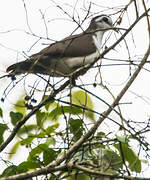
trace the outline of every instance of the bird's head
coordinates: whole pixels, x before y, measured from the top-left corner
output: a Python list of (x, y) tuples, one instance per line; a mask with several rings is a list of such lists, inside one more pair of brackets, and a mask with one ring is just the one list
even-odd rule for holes
[(105, 32), (107, 29), (113, 28), (113, 23), (111, 18), (107, 15), (100, 15), (98, 16), (97, 16), (92, 19), (88, 29), (91, 30), (104, 29)]

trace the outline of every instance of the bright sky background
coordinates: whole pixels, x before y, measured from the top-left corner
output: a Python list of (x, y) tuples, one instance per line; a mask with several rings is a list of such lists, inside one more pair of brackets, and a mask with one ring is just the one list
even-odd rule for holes
[[(49, 44), (53, 42), (46, 40), (47, 36), (41, 13), (40, 12), (45, 13), (45, 17), (47, 22), (48, 33), (48, 37), (54, 40), (59, 40), (71, 34), (72, 32), (77, 26), (69, 17), (64, 15), (60, 9), (56, 8), (54, 3), (49, 0), (25, 0), (28, 13), (28, 22), (34, 34), (45, 38), (46, 39), (42, 39), (33, 46), (33, 44), (39, 39), (37, 38), (26, 34), (25, 31), (29, 31), (27, 24), (26, 15), (22, 0), (1, 0), (0, 5), (0, 75), (4, 75), (6, 69), (9, 65), (18, 61), (24, 60), (24, 52), (29, 56), (34, 53), (36, 53), (43, 48), (47, 46), (43, 44)], [(122, 111), (126, 119), (132, 119), (136, 121), (144, 121), (148, 119), (150, 115), (150, 85), (147, 84), (150, 82), (150, 73), (143, 70), (124, 97), (120, 102), (132, 103), (132, 105), (122, 105)], [(114, 95), (117, 95), (128, 79), (129, 75), (129, 66), (107, 66), (102, 69), (103, 82), (110, 88)], [(128, 45), (130, 50), (131, 59), (135, 59), (134, 55), (143, 55), (148, 45), (148, 37), (146, 24), (144, 18), (136, 27), (133, 31), (133, 34), (130, 33), (126, 39)], [(83, 9), (83, 3), (88, 10), (89, 2), (91, 1), (83, 0), (61, 0), (56, 2), (71, 15), (75, 14), (75, 18), (78, 20), (74, 7), (77, 11), (82, 21), (87, 13)], [(119, 7), (128, 1), (120, 0), (111, 1), (113, 0), (93, 0), (93, 2), (102, 6), (92, 5), (91, 14), (102, 12), (104, 14), (108, 14), (117, 10), (109, 10), (105, 7)], [(128, 59), (128, 53), (123, 41), (117, 48), (106, 56), (106, 57), (118, 59)], [(113, 102), (111, 96), (100, 86), (94, 89), (93, 86), (89, 86), (89, 90), (105, 99), (109, 103)], [(135, 21), (135, 14), (132, 7), (128, 11), (128, 18), (126, 15), (121, 24), (120, 27), (124, 28), (128, 28), (130, 24)], [(23, 87), (19, 87), (10, 93), (9, 99), (11, 103), (5, 102), (7, 103), (0, 104), (4, 109), (14, 103), (17, 96), (15, 96), (23, 92)], [(90, 70), (85, 76), (81, 78), (83, 82), (93, 82), (96, 74), (95, 70)], [(107, 41), (107, 46), (113, 44), (121, 35), (113, 32), (112, 37)], [(97, 101), (94, 107), (102, 112), (107, 107)], [(0, 87), (4, 87), (11, 81), (5, 78), (6, 79), (0, 80)], [(85, 30), (90, 21), (90, 17), (82, 26)], [(106, 122), (106, 127), (104, 123), (104, 128), (108, 128), (108, 132), (111, 127)], [(4, 89), (0, 89), (0, 98), (1, 96)], [(142, 13), (144, 9), (139, 9), (140, 13)], [(109, 63), (103, 60), (103, 64), (107, 64)], [(112, 114), (112, 117), (116, 119), (116, 115)], [(112, 16), (114, 22), (116, 17), (117, 16)], [(81, 32), (80, 28), (76, 33)], [(80, 79), (77, 83), (81, 84)], [(137, 93), (137, 96), (131, 92)], [(132, 37), (134, 35), (134, 43)], [(30, 76), (34, 79), (36, 77)], [(105, 37), (109, 34), (108, 32)], [(148, 65), (147, 68), (150, 68)]]

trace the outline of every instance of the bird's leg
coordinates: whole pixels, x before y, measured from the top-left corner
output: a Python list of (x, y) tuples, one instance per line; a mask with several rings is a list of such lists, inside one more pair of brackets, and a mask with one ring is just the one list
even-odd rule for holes
[(72, 74), (69, 78), (70, 80), (70, 86), (72, 87), (76, 86), (76, 83), (75, 78)]

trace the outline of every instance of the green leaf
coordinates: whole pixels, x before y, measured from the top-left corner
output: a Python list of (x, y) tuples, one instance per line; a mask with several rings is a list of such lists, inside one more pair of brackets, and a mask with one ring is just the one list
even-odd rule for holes
[(42, 112), (39, 110), (36, 114), (36, 120), (37, 124), (39, 127), (43, 127), (43, 124), (44, 122), (47, 118), (47, 114), (48, 113)]
[(4, 136), (0, 135), (0, 144), (2, 144), (4, 140), (3, 141), (3, 137)]
[(103, 158), (105, 163), (107, 163), (108, 167), (111, 167), (109, 168), (116, 170), (120, 170), (118, 169), (123, 167), (122, 158), (115, 152), (110, 149), (104, 149), (103, 154)]
[(11, 123), (15, 126), (19, 120), (20, 121), (23, 117), (23, 113), (22, 115), (20, 112), (15, 112), (11, 111), (10, 114), (11, 119)]
[[(86, 107), (92, 110), (93, 110), (93, 102), (91, 98), (86, 92), (80, 90), (75, 92), (72, 94), (72, 103), (80, 106)], [(86, 110), (85, 111), (85, 115), (93, 121), (91, 122), (95, 122), (94, 113), (90, 111)]]
[(3, 143), (3, 135), (6, 129), (7, 131), (8, 127), (6, 124), (5, 124), (0, 123), (0, 144)]
[(116, 137), (118, 140), (119, 141), (123, 143), (127, 143), (128, 142), (128, 138), (127, 135), (120, 136), (116, 135)]
[[(77, 180), (91, 180), (91, 178), (87, 175), (83, 173), (79, 173), (77, 176)], [(75, 176), (76, 176), (76, 175), (75, 174)]]
[(56, 153), (53, 149), (49, 148), (47, 144), (41, 144), (39, 145), (33, 149), (32, 149), (28, 158), (28, 161), (30, 161), (36, 158), (33, 157), (39, 156), (39, 153), (40, 155), (43, 151), (43, 160), (45, 164), (46, 165), (53, 161), (56, 157)]
[(24, 125), (22, 128), (21, 127), (17, 134), (20, 135), (31, 133), (32, 131), (37, 129), (37, 125), (33, 124), (26, 124), (28, 125)]
[(0, 109), (0, 117), (3, 117), (3, 112), (1, 108)]
[(97, 133), (97, 136), (100, 137), (105, 137), (107, 135), (103, 132), (101, 131)]
[[(45, 108), (48, 112), (50, 109), (53, 109), (57, 107), (58, 105), (58, 103), (54, 102), (48, 102), (50, 103), (46, 103)], [(49, 96), (45, 95), (43, 98), (43, 100), (47, 99)]]
[(49, 143), (55, 145), (55, 143), (56, 143), (54, 138), (50, 137), (47, 137), (51, 134), (56, 132), (55, 131), (59, 126), (59, 124), (57, 123), (53, 125), (48, 127), (49, 128), (44, 129), (44, 131), (39, 132), (41, 133), (36, 134), (30, 133), (27, 138), (26, 138), (21, 141), (20, 142), (21, 145), (24, 145), (29, 146), (34, 139), (37, 138), (45, 138), (46, 136), (46, 141), (47, 143), (45, 144), (49, 145)]
[(57, 124), (52, 125), (45, 129), (45, 134), (49, 135), (56, 132), (54, 131), (59, 127), (59, 123), (55, 123)]
[(72, 175), (70, 176), (72, 177), (68, 177), (67, 180), (75, 180), (73, 179), (78, 180), (91, 180), (91, 177), (83, 173), (76, 173)]
[(30, 134), (29, 136), (21, 141), (20, 142), (21, 146), (22, 145), (30, 146), (32, 141), (35, 139), (34, 135)]
[(26, 114), (26, 110), (25, 103), (24, 96), (23, 96), (19, 99), (18, 100), (14, 106), (15, 111), (20, 113), (24, 115)]
[(15, 143), (11, 148), (9, 152), (8, 158), (9, 160), (15, 155), (19, 148), (20, 144), (19, 140), (18, 142)]
[(43, 152), (43, 160), (45, 165), (47, 165), (51, 162), (56, 159), (56, 153), (53, 149), (49, 148), (47, 149)]
[(18, 165), (17, 170), (19, 173), (27, 172), (28, 171), (28, 167), (26, 166), (26, 162), (22, 162), (22, 163)]
[(129, 163), (129, 167), (131, 171), (134, 171), (140, 173), (141, 171), (141, 162), (139, 158), (135, 153), (129, 146), (127, 143), (123, 143), (119, 142), (121, 143), (114, 144), (114, 146), (119, 152), (122, 157), (122, 154), (126, 162), (127, 161)]
[(11, 176), (17, 174), (17, 166), (14, 165), (10, 165), (12, 166), (7, 167), (3, 172), (0, 177), (4, 177)]
[(51, 120), (56, 120), (57, 121), (60, 115), (62, 115), (66, 113), (75, 114), (73, 115), (79, 114), (83, 113), (82, 112), (81, 108), (75, 107), (71, 106), (73, 107), (69, 106), (57, 106), (56, 108), (49, 113), (49, 118), (51, 118)]
[(47, 180), (56, 180), (57, 178), (58, 177), (53, 174), (51, 174), (49, 179)]
[(55, 138), (51, 137), (47, 137), (49, 138), (46, 138), (46, 142), (45, 142), (48, 146), (51, 145), (55, 146), (56, 145), (56, 141)]
[(58, 121), (59, 117), (62, 113), (62, 109), (61, 111), (60, 106), (57, 106), (56, 108), (52, 110), (49, 114), (49, 119), (52, 121), (58, 122), (56, 121)]
[(41, 144), (39, 145), (33, 149), (31, 151), (29, 155), (28, 160), (31, 160), (38, 155), (42, 153), (42, 152), (47, 150), (48, 148), (49, 147), (45, 144)]
[(19, 173), (27, 172), (29, 170), (33, 169), (40, 168), (40, 164), (39, 163), (35, 161), (29, 160), (30, 161), (25, 161), (18, 165), (17, 169)]
[(0, 123), (0, 134), (3, 134), (5, 131), (6, 130), (8, 129), (8, 126), (5, 124)]
[(83, 134), (84, 129), (82, 123), (83, 125), (83, 121), (80, 119), (76, 119), (70, 118), (69, 120), (70, 128), (69, 126), (70, 132), (74, 134), (74, 138), (76, 142)]

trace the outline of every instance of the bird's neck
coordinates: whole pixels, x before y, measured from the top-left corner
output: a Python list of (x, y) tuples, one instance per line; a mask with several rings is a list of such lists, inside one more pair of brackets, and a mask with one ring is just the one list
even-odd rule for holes
[(104, 34), (104, 31), (98, 31), (94, 33), (94, 35), (97, 39), (100, 44), (102, 43), (102, 39)]
[(98, 31), (96, 32), (92, 35), (94, 43), (100, 54), (100, 52), (102, 42), (103, 34), (104, 36), (104, 31)]

